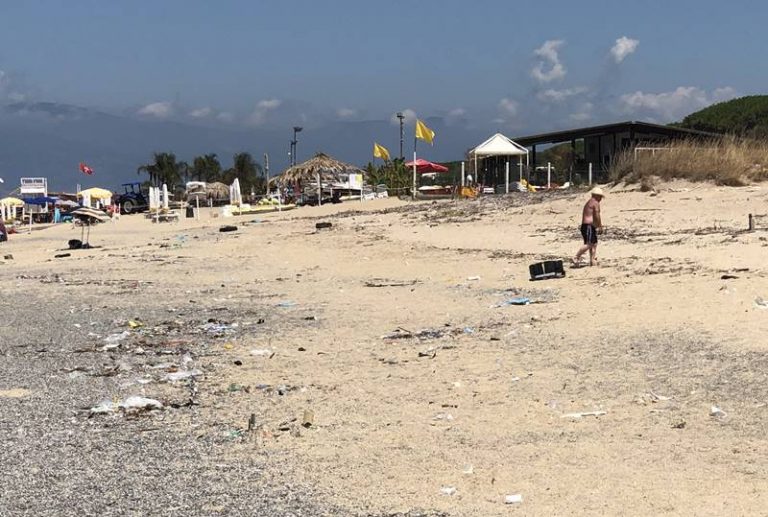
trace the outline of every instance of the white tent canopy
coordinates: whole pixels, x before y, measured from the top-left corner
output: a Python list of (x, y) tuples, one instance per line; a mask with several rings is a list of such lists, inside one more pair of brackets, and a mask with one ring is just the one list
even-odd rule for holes
[(524, 147), (516, 143), (509, 138), (500, 133), (496, 133), (488, 139), (469, 152), (475, 157), (492, 156), (519, 156), (528, 154), (528, 150)]
[[(523, 170), (522, 165), (522, 157), (525, 156), (526, 165), (528, 165), (528, 152), (527, 148), (523, 147), (501, 133), (496, 133), (485, 141), (470, 151), (470, 156), (474, 158), (474, 167), (475, 179), (477, 179), (478, 171), (478, 158), (493, 158), (514, 156), (518, 156), (518, 162), (520, 181), (522, 183)], [(510, 165), (508, 159), (506, 163), (505, 180), (505, 191), (509, 194), (509, 185)], [(462, 185), (465, 180), (462, 179)]]

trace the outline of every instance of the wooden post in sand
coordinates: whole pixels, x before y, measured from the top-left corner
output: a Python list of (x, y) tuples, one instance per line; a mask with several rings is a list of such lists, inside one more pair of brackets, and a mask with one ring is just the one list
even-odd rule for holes
[(589, 164), (588, 181), (590, 186), (592, 185), (593, 171), (593, 166), (591, 162)]
[(752, 232), (753, 230), (754, 232), (754, 219), (753, 214), (750, 213), (748, 216), (748, 231)]
[(461, 186), (464, 187), (465, 185), (465, 163), (463, 160), (461, 163)]
[(550, 189), (551, 187), (551, 164), (549, 161), (547, 164), (547, 189)]

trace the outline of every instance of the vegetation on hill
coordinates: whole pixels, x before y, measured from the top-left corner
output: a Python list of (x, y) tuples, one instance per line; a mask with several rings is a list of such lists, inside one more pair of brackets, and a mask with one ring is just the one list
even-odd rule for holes
[(711, 132), (732, 134), (739, 136), (763, 138), (768, 137), (768, 95), (756, 95), (735, 99), (710, 106), (687, 116), (680, 122), (674, 125), (685, 128)]

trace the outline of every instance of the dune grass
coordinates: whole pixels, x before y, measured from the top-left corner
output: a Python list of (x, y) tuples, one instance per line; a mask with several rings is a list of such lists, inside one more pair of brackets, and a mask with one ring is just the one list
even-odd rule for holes
[(709, 181), (719, 185), (740, 186), (768, 179), (768, 141), (740, 139), (735, 137), (728, 137), (723, 139), (704, 142), (678, 142), (653, 152), (645, 150), (626, 151), (618, 155), (612, 164), (610, 172), (611, 180), (616, 182), (637, 183), (648, 186), (657, 180), (664, 181), (679, 179), (697, 182)]

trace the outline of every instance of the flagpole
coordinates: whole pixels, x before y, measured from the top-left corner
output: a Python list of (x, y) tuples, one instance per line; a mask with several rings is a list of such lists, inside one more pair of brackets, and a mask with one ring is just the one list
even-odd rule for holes
[(416, 159), (417, 161), (417, 138), (415, 135), (414, 140), (413, 166), (413, 177), (412, 196), (413, 200), (416, 200), (417, 170)]

